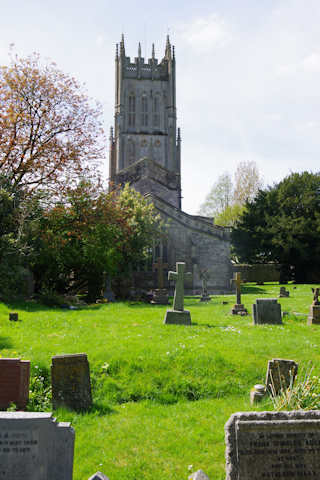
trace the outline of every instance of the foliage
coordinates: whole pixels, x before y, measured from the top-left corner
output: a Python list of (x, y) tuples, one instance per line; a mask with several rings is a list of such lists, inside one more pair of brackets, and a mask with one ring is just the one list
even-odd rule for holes
[(256, 163), (252, 161), (240, 162), (234, 175), (234, 184), (232, 181), (231, 175), (227, 172), (220, 175), (207, 196), (204, 202), (200, 207), (199, 214), (207, 216), (215, 216), (214, 220), (217, 225), (224, 226), (233, 226), (239, 218), (243, 212), (246, 201), (251, 200), (255, 197), (259, 189), (262, 185), (262, 181)]
[(39, 54), (34, 54), (26, 58), (11, 57), (11, 64), (0, 68), (0, 173), (9, 177), (14, 188), (19, 185), (30, 191), (40, 186), (53, 187), (61, 189), (66, 182), (70, 183), (81, 176), (88, 175), (87, 166), (94, 163), (103, 156), (100, 110), (98, 106), (92, 106), (85, 93), (76, 80), (58, 70), (55, 64), (41, 65)]
[(305, 281), (316, 281), (319, 277), (318, 273), (320, 268), (320, 245), (318, 240), (320, 231), (320, 174), (314, 174), (307, 172), (291, 174), (279, 183), (265, 190), (261, 190), (252, 202), (247, 202), (245, 210), (236, 225), (232, 233), (232, 242), (235, 253), (240, 262), (257, 263), (272, 261), (283, 265), (282, 280), (289, 279), (291, 268), (293, 268), (294, 279), (298, 282)]
[(48, 368), (35, 365), (32, 369), (30, 378), (29, 395), (29, 401), (26, 410), (32, 412), (51, 411), (51, 383)]
[(252, 161), (243, 161), (238, 164), (234, 177), (234, 193), (233, 197), (234, 203), (238, 204), (242, 206), (249, 200), (253, 200), (258, 192), (262, 187), (262, 181), (256, 162)]
[(228, 172), (224, 172), (224, 173), (220, 175), (207, 196), (204, 202), (200, 207), (199, 214), (206, 216), (215, 216), (221, 213), (230, 205), (232, 201), (233, 189), (232, 183), (231, 176)]
[[(291, 380), (289, 388), (281, 389), (281, 392), (277, 396), (269, 394), (274, 408), (276, 411), (284, 410), (318, 410), (320, 407), (320, 377), (312, 374), (313, 367), (307, 368), (304, 374), (298, 376), (295, 383)], [(300, 380), (301, 376), (304, 379)]]
[(63, 293), (69, 289), (75, 292), (84, 288), (88, 288), (88, 298), (91, 302), (100, 296), (105, 276), (128, 272), (131, 266), (145, 257), (148, 246), (152, 246), (152, 241), (158, 222), (153, 205), (146, 202), (142, 196), (127, 186), (121, 192), (115, 191), (107, 194), (99, 185), (83, 181), (75, 188), (69, 189), (64, 203), (60, 203), (45, 211), (39, 226), (40, 243), (39, 250), (39, 255), (34, 264), (34, 269), (41, 287)]

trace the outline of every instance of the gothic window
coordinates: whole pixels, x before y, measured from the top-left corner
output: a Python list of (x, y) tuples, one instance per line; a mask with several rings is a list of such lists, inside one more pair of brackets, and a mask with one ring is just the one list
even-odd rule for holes
[(130, 139), (129, 138), (127, 146), (128, 156), (128, 164), (130, 165), (135, 162), (135, 146), (134, 142)]
[(156, 127), (160, 127), (160, 106), (159, 95), (156, 95), (153, 99), (153, 126)]
[(129, 127), (134, 127), (135, 125), (136, 106), (136, 100), (135, 95), (131, 93), (129, 96), (128, 115), (128, 123)]
[(148, 100), (146, 95), (143, 95), (141, 98), (141, 126), (146, 127), (144, 126), (148, 126)]

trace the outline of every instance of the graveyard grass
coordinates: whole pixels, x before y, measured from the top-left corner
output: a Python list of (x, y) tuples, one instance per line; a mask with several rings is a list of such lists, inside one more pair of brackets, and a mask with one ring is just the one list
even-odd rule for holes
[[(124, 302), (89, 306), (77, 311), (48, 308), (36, 303), (0, 304), (0, 356), (31, 360), (33, 389), (49, 374), (52, 355), (86, 352), (90, 363), (94, 405), (90, 412), (82, 414), (60, 409), (53, 412), (58, 421), (71, 421), (76, 433), (74, 480), (87, 480), (97, 469), (103, 472), (112, 480), (186, 480), (191, 472), (201, 468), (214, 480), (225, 479), (224, 440), (224, 425), (232, 413), (239, 411), (272, 409), (271, 401), (266, 401), (254, 409), (249, 402), (249, 392), (255, 383), (264, 383), (268, 359), (277, 357), (291, 359), (299, 363), (300, 371), (311, 362), (314, 366), (314, 375), (320, 375), (320, 325), (307, 326), (307, 316), (312, 299), (311, 285), (287, 285), (291, 297), (279, 299), (283, 311), (289, 312), (282, 325), (265, 325), (253, 326), (251, 316), (231, 316), (230, 311), (235, 301), (235, 295), (213, 296), (210, 303), (200, 303), (198, 297), (185, 298), (185, 308), (191, 311), (193, 326), (163, 325), (166, 307)], [(279, 294), (279, 284), (254, 285), (245, 283), (242, 288), (242, 302), (250, 312), (256, 298), (275, 297)], [(38, 407), (51, 410), (46, 391)], [(8, 314), (12, 311), (19, 312), (19, 322), (8, 322)]]

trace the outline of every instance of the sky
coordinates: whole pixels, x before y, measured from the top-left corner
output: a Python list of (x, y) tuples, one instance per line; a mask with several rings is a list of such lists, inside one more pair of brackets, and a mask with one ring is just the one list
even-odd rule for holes
[[(320, 0), (165, 0), (161, 2), (92, 0), (54, 0), (0, 0), (0, 64), (8, 64), (9, 45), (14, 43), (16, 52), (22, 57), (36, 51), (45, 59), (53, 60), (61, 70), (72, 75), (86, 86), (89, 96), (99, 100), (103, 107), (107, 136), (114, 117), (114, 66), (115, 46), (124, 32), (127, 56), (137, 57), (138, 42), (141, 41), (143, 56), (151, 57), (151, 44), (155, 43), (156, 57), (161, 59), (164, 54), (166, 35), (170, 35), (171, 43), (175, 45), (177, 77), (177, 115), (182, 137), (182, 206), (184, 211), (195, 214), (219, 176), (226, 171), (233, 175), (240, 161), (255, 161), (266, 185), (271, 185), (292, 172), (303, 171), (320, 171), (320, 27)], [(104, 169), (106, 177), (109, 163), (106, 159)]]

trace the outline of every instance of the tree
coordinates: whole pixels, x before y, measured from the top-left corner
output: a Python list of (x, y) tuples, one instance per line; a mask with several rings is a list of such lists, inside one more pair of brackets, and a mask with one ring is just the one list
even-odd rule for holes
[(263, 191), (259, 191), (254, 200), (247, 202), (245, 210), (232, 233), (232, 242), (235, 253), (240, 261), (252, 263), (262, 263), (268, 261), (273, 261), (282, 265), (282, 279), (288, 279), (292, 271), (294, 278), (297, 282), (319, 281), (320, 259), (320, 245), (319, 241), (320, 227), (320, 173), (302, 172), (304, 173), (293, 173), (277, 184)]
[(256, 162), (252, 161), (243, 161), (238, 164), (234, 177), (234, 189), (233, 202), (243, 206), (248, 200), (253, 200), (258, 191), (258, 190), (262, 188), (262, 182)]
[(100, 108), (92, 105), (76, 80), (58, 70), (54, 64), (42, 65), (38, 54), (34, 54), (26, 58), (11, 57), (11, 65), (0, 67), (0, 173), (9, 177), (13, 187), (20, 186), (30, 191), (34, 190), (38, 187), (62, 187), (73, 180), (88, 174), (85, 170), (103, 156), (103, 138), (100, 117)]
[(65, 202), (56, 205), (45, 212), (39, 228), (40, 244), (39, 255), (34, 264), (34, 270), (41, 288), (48, 288), (63, 293), (69, 290), (75, 292), (79, 289), (88, 289), (88, 300), (92, 301), (100, 296), (105, 272), (111, 276), (129, 272), (131, 266), (145, 258), (148, 246), (152, 246), (153, 238), (160, 219), (155, 214), (153, 205), (149, 203), (138, 193), (126, 186), (122, 191), (105, 192), (94, 184), (82, 181), (76, 188), (69, 189)]
[(231, 204), (232, 200), (233, 190), (231, 176), (228, 172), (224, 172), (224, 173), (220, 175), (207, 196), (204, 202), (200, 207), (199, 214), (206, 216), (215, 216), (221, 213)]
[(240, 215), (244, 210), (246, 201), (253, 199), (262, 185), (262, 181), (256, 163), (252, 161), (239, 163), (234, 176), (234, 185), (232, 181), (231, 176), (228, 172), (223, 173), (218, 179), (207, 196), (204, 202), (200, 207), (199, 214), (207, 216), (214, 216), (215, 224), (223, 226), (233, 226), (236, 222)]

